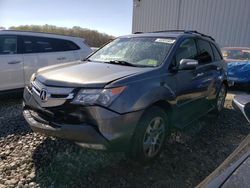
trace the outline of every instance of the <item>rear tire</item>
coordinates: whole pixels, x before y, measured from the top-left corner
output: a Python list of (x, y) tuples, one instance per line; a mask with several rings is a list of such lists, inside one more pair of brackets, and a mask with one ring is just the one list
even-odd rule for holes
[(166, 116), (166, 114), (161, 108), (154, 106), (146, 110), (146, 111), (142, 116), (136, 128), (131, 144), (131, 148), (128, 154), (130, 158), (141, 163), (146, 163), (150, 162), (156, 158), (161, 152), (165, 142), (167, 135), (169, 132), (169, 128)]
[(226, 97), (227, 93), (227, 88), (226, 84), (223, 83), (221, 86), (216, 98), (215, 106), (215, 110), (214, 108), (213, 112), (215, 115), (219, 115), (222, 111), (224, 107)]

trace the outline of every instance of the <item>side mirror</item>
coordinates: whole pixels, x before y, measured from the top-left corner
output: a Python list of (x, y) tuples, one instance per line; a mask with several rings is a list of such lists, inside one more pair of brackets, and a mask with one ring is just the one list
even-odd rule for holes
[(180, 61), (179, 70), (191, 70), (195, 69), (198, 65), (198, 61), (193, 59), (183, 59)]

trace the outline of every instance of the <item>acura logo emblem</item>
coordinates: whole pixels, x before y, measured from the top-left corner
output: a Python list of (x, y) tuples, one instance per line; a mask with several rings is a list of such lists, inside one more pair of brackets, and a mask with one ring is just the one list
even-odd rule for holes
[(47, 100), (47, 90), (43, 89), (42, 89), (40, 93), (40, 98), (42, 102), (46, 102)]

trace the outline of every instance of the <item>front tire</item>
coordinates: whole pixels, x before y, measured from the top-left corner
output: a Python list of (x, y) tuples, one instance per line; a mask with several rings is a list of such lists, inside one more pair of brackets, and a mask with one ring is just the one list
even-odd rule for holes
[(141, 163), (146, 163), (151, 161), (155, 159), (161, 152), (165, 142), (169, 129), (166, 114), (161, 108), (157, 107), (152, 107), (146, 111), (143, 115), (138, 124), (133, 137), (132, 142), (131, 148), (129, 154), (130, 158), (137, 161)]

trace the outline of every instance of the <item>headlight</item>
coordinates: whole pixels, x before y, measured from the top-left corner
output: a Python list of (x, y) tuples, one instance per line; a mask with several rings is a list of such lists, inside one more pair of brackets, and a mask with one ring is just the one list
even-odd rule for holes
[(81, 89), (78, 93), (76, 97), (74, 98), (73, 103), (75, 104), (90, 105), (99, 104), (104, 106), (108, 106), (123, 92), (126, 87), (124, 86), (122, 87), (113, 88), (107, 89)]
[(36, 75), (37, 74), (33, 73), (30, 79), (30, 81), (28, 85), (30, 87), (31, 87), (31, 83), (35, 80)]

